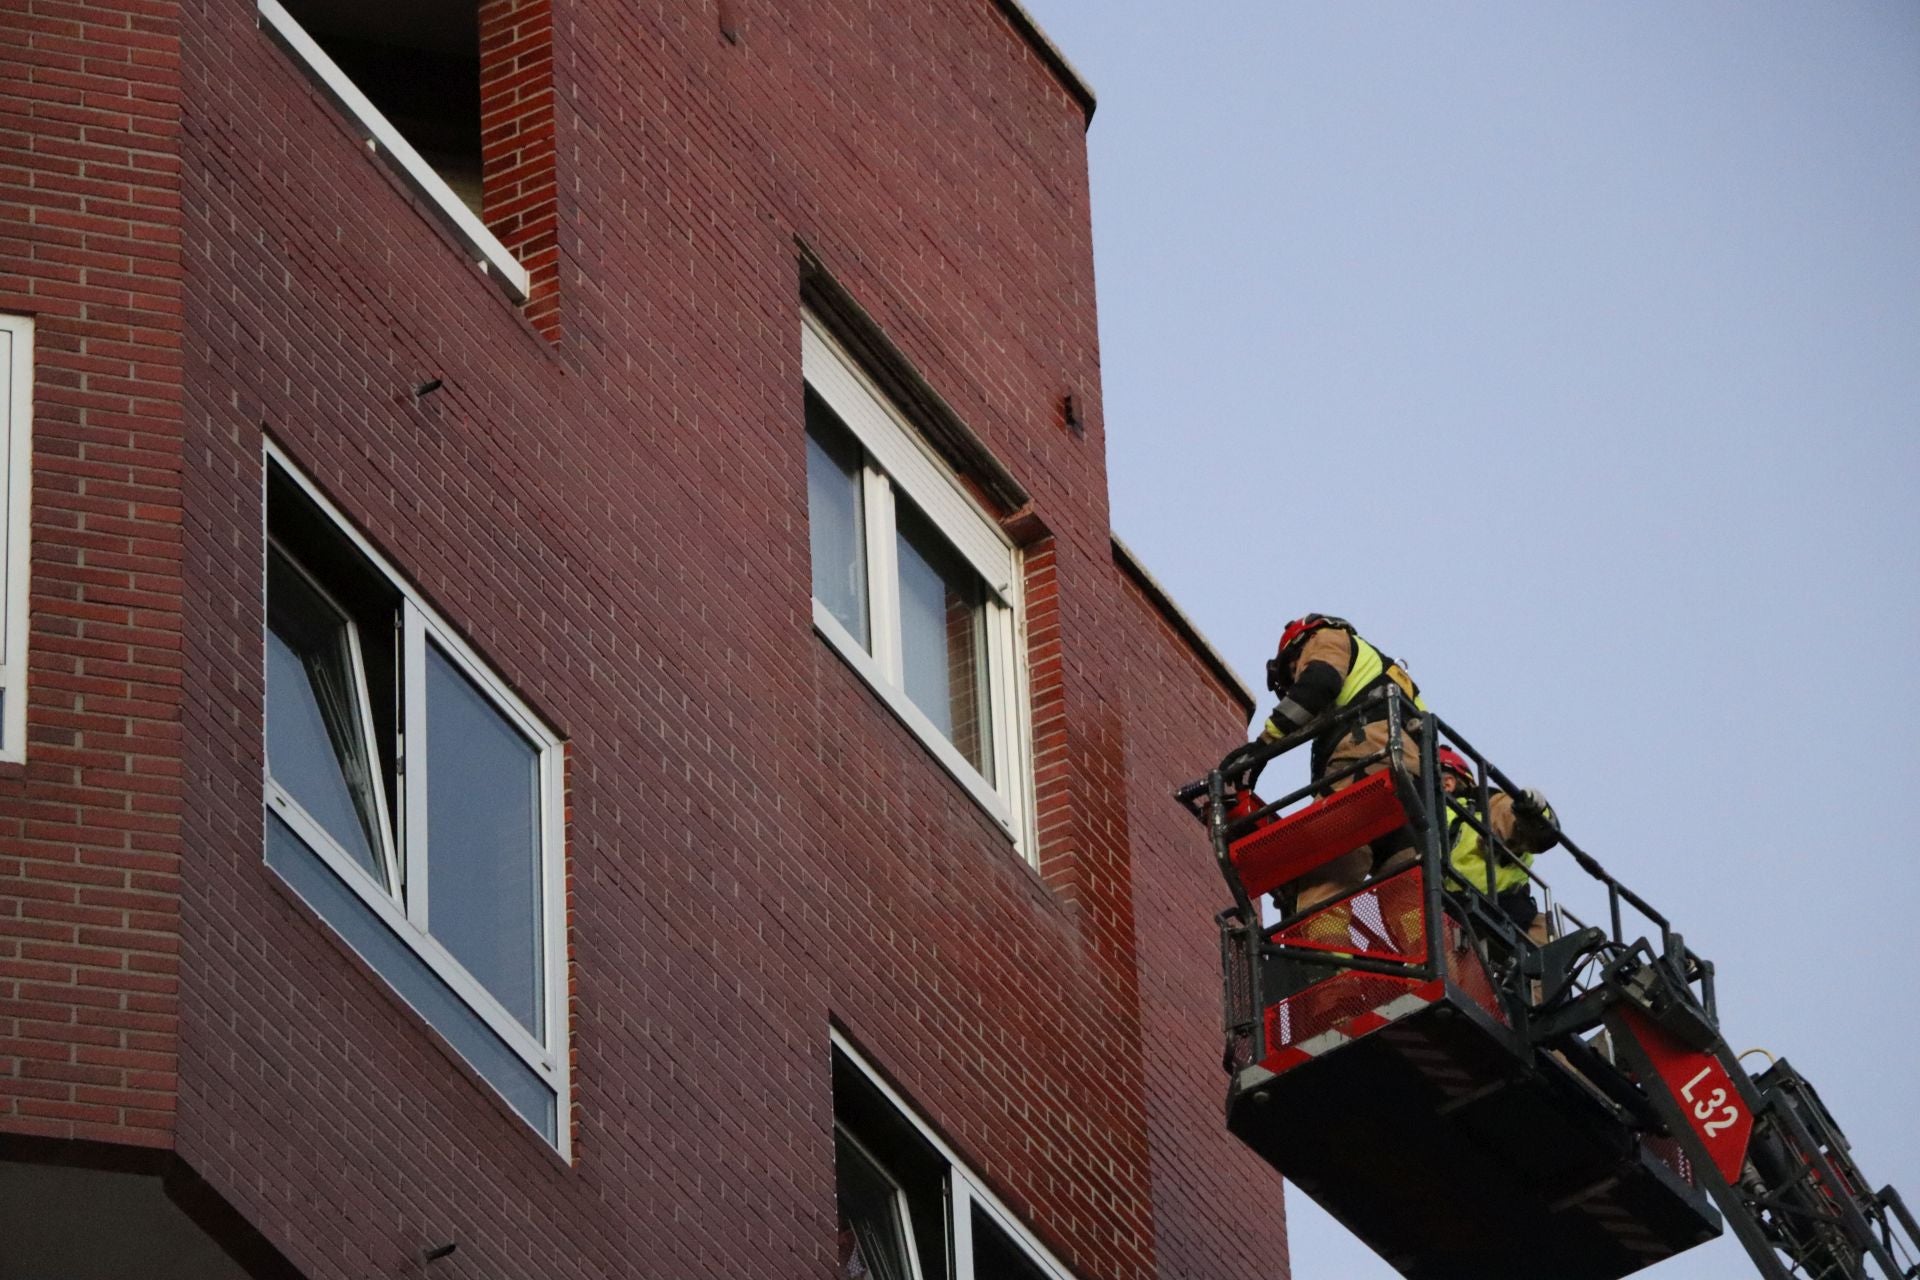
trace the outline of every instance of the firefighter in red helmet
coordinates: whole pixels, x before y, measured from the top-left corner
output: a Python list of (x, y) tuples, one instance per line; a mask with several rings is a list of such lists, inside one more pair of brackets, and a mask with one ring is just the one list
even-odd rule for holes
[[(1323, 714), (1349, 705), (1391, 682), (1422, 712), (1426, 709), (1415, 684), (1400, 665), (1358, 635), (1350, 623), (1331, 615), (1310, 614), (1286, 624), (1275, 656), (1267, 665), (1267, 685), (1279, 701), (1260, 735), (1261, 741), (1277, 741), (1308, 725)], [(1364, 882), (1371, 873), (1396, 871), (1417, 858), (1411, 828), (1405, 828), (1311, 871), (1292, 884), (1293, 910), (1303, 910), (1340, 896)], [(1334, 792), (1386, 767), (1388, 724), (1384, 705), (1374, 717), (1362, 723), (1324, 732), (1312, 742), (1311, 774), (1317, 780), (1372, 754), (1383, 758), (1359, 774), (1331, 783)], [(1400, 758), (1408, 774), (1419, 773), (1417, 734), (1422, 720), (1416, 714), (1403, 721)]]
[[(1514, 857), (1495, 860), (1492, 893), (1501, 908), (1538, 946), (1549, 941), (1547, 921), (1533, 895), (1527, 870), (1536, 854), (1550, 850), (1561, 841), (1558, 821), (1542, 793), (1529, 787), (1516, 795), (1494, 789), (1488, 795), (1488, 811), (1482, 821)], [(1445, 818), (1449, 864), (1455, 876), (1486, 893), (1488, 889), (1486, 841), (1478, 829), (1450, 807)], [(1443, 746), (1436, 752), (1443, 790), (1478, 816), (1478, 788), (1472, 765), (1455, 750)], [(1449, 887), (1459, 889), (1457, 880)]]

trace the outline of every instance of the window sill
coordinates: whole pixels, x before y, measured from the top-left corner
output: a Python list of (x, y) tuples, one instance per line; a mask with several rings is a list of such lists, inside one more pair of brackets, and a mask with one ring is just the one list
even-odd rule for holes
[(369, 982), (372, 991), (411, 1026), (424, 1034), (426, 1042), (460, 1076), (473, 1085), (478, 1096), (527, 1140), (527, 1149), (541, 1154), (559, 1174), (572, 1175), (578, 1172), (572, 1148), (569, 1117), (556, 1117), (559, 1131), (570, 1137), (564, 1145), (540, 1131), (456, 1045), (347, 938), (283, 871), (263, 862), (268, 887), (314, 928), (318, 936)]
[(551, 1087), (558, 1088), (558, 1064), (555, 1054), (526, 1029), (431, 935), (412, 923), (388, 894), (373, 881), (277, 783), (267, 781), (268, 809), (299, 837), (303, 844), (344, 882), (397, 939), (406, 945), (506, 1044)]
[(904, 692), (886, 681), (874, 659), (818, 599), (812, 601), (814, 629), (863, 681), (997, 825), (1026, 861), (1027, 853), (1022, 846), (1009, 806)]
[[(533, 1114), (508, 1100), (508, 1108), (554, 1148), (564, 1163), (570, 1160), (568, 1121), (570, 1086), (561, 1056), (524, 1029), (438, 941), (412, 924), (394, 902), (277, 783), (265, 782), (269, 832), (277, 823), (326, 880), (317, 882), (323, 893), (296, 884), (292, 866), (276, 859), (272, 840), (267, 841), (267, 865), (345, 944), (501, 1098), (507, 1100), (512, 1081), (535, 1082), (553, 1108), (554, 1133), (545, 1133)], [(377, 935), (367, 934), (356, 941), (349, 923), (326, 910), (319, 896), (353, 902)], [(509, 1064), (504, 1075), (484, 1065), (494, 1043)], [(390, 948), (401, 971), (389, 972), (375, 953)], [(423, 975), (427, 989), (408, 981), (408, 973)], [(436, 1015), (433, 983), (444, 995)]]
[(482, 270), (497, 280), (515, 303), (526, 303), (531, 289), (530, 273), (391, 124), (341, 69), (276, 0), (257, 0), (259, 21), (300, 64), (315, 83), (340, 106), (371, 151), (384, 155), (403, 181), (445, 221)]

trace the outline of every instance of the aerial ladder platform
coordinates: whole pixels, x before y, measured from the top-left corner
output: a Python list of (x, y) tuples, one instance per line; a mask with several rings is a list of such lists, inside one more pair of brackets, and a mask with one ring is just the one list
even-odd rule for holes
[[(1504, 774), (1445, 723), (1388, 686), (1278, 742), (1244, 745), (1176, 796), (1205, 823), (1233, 904), (1220, 914), (1228, 1126), (1231, 1131), (1410, 1280), (1617, 1280), (1732, 1230), (1765, 1280), (1920, 1280), (1920, 1230), (1893, 1187), (1871, 1190), (1837, 1124), (1811, 1085), (1783, 1059), (1750, 1076), (1719, 1031), (1712, 963), (1693, 952), (1668, 920), (1561, 832), (1596, 920), (1583, 920), (1501, 841), (1483, 818), (1495, 790), (1520, 794)], [(1282, 914), (1265, 903), (1302, 875), (1362, 846), (1410, 827), (1419, 861), (1306, 910)], [(1321, 737), (1386, 717), (1386, 748), (1267, 803), (1253, 790), (1268, 763)], [(1539, 946), (1497, 904), (1493, 878), (1500, 865), (1523, 866), (1559, 927)], [(1471, 823), (1487, 850), (1485, 884), (1466, 884), (1444, 863), (1456, 824)], [(1440, 786), (1436, 750), (1445, 745), (1472, 762), (1476, 787), (1450, 795)], [(1407, 736), (1418, 745), (1419, 773), (1401, 764)]]

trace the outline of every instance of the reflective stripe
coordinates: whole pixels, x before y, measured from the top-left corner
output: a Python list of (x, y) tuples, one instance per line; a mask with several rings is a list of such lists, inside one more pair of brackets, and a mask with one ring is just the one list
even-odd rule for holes
[(1308, 724), (1314, 717), (1305, 707), (1289, 696), (1281, 700), (1276, 706), (1270, 722), (1276, 726), (1284, 725), (1287, 733)]

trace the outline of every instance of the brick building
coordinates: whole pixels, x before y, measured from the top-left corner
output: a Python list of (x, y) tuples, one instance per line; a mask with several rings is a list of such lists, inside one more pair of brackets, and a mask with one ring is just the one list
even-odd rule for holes
[(1084, 141), (1092, 95), (1012, 0), (433, 0), (13, 0), (0, 9), (0, 335), (6, 438), (0, 688), (0, 1276), (748, 1276), (1271, 1277), (1287, 1273), (1278, 1180), (1220, 1126), (1213, 876), (1197, 833), (1166, 796), (1242, 733), (1249, 697), (1108, 529)]

